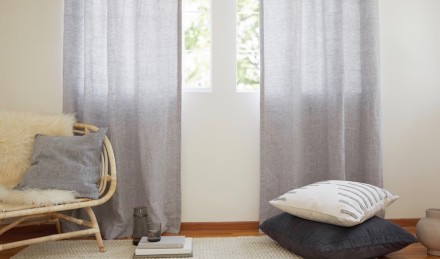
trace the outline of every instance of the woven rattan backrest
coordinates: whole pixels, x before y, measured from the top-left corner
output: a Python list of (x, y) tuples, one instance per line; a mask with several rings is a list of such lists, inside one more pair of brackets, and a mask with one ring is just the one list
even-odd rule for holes
[[(100, 180), (98, 183), (99, 192), (101, 197), (106, 193), (110, 191), (114, 192), (114, 190), (109, 190), (115, 188), (116, 176), (115, 160), (112, 147), (106, 135), (103, 144), (103, 148), (101, 154), (100, 176)], [(99, 131), (99, 128), (95, 126), (89, 124), (75, 123), (73, 129), (74, 135), (79, 136)], [(110, 183), (114, 182), (114, 184)]]

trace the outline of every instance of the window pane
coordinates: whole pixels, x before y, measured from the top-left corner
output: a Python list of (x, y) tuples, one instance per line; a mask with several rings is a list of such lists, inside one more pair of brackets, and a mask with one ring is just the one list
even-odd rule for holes
[(210, 8), (210, 1), (204, 0), (183, 0), (182, 6), (183, 8), (183, 12), (208, 12)]
[(183, 0), (182, 27), (183, 32), (182, 33), (182, 77), (183, 87), (188, 89), (193, 88), (206, 89), (210, 89), (210, 76), (211, 50), (210, 0)]
[(237, 14), (237, 46), (238, 50), (257, 51), (259, 50), (259, 14)]
[(184, 46), (184, 50), (205, 49), (210, 48), (209, 18), (208, 13), (202, 12), (204, 13), (186, 13), (183, 21), (184, 41), (185, 45)]
[(257, 0), (237, 0), (237, 12), (244, 13), (252, 13), (250, 12), (258, 13), (259, 11), (259, 1)]
[(210, 51), (194, 50), (196, 51), (184, 51), (182, 59), (183, 66), (182, 70), (184, 87), (189, 88), (208, 88), (210, 81)]
[(237, 52), (237, 89), (241, 91), (258, 90), (260, 81), (260, 69), (259, 52)]
[(237, 0), (236, 29), (236, 59), (237, 65), (236, 70), (237, 91), (258, 91), (260, 82), (260, 53), (259, 20), (259, 0)]

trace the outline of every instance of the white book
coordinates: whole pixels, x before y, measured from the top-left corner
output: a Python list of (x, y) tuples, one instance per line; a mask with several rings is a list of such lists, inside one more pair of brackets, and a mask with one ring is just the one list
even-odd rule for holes
[(185, 243), (185, 236), (162, 236), (160, 241), (156, 242), (149, 242), (147, 237), (145, 236), (143, 237), (142, 237), (136, 248), (137, 249), (160, 249), (183, 248)]
[(154, 249), (138, 249), (138, 247), (135, 251), (135, 255), (179, 255), (192, 254), (192, 238), (185, 238), (185, 242), (183, 248), (174, 248)]

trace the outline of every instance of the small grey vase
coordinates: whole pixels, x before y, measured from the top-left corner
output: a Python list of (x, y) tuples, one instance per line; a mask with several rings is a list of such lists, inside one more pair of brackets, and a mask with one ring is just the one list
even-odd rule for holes
[(440, 256), (440, 209), (431, 208), (426, 210), (426, 217), (419, 220), (416, 226), (416, 233), (417, 237), (422, 245), (424, 245), (427, 249), (428, 254), (436, 256)]

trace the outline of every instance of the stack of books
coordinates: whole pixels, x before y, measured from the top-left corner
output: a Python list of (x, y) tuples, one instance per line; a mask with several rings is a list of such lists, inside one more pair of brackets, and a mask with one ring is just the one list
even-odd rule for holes
[(162, 236), (160, 241), (156, 242), (149, 242), (146, 237), (142, 237), (135, 250), (133, 258), (138, 259), (145, 258), (178, 257), (192, 257), (192, 238), (188, 238), (184, 236)]

